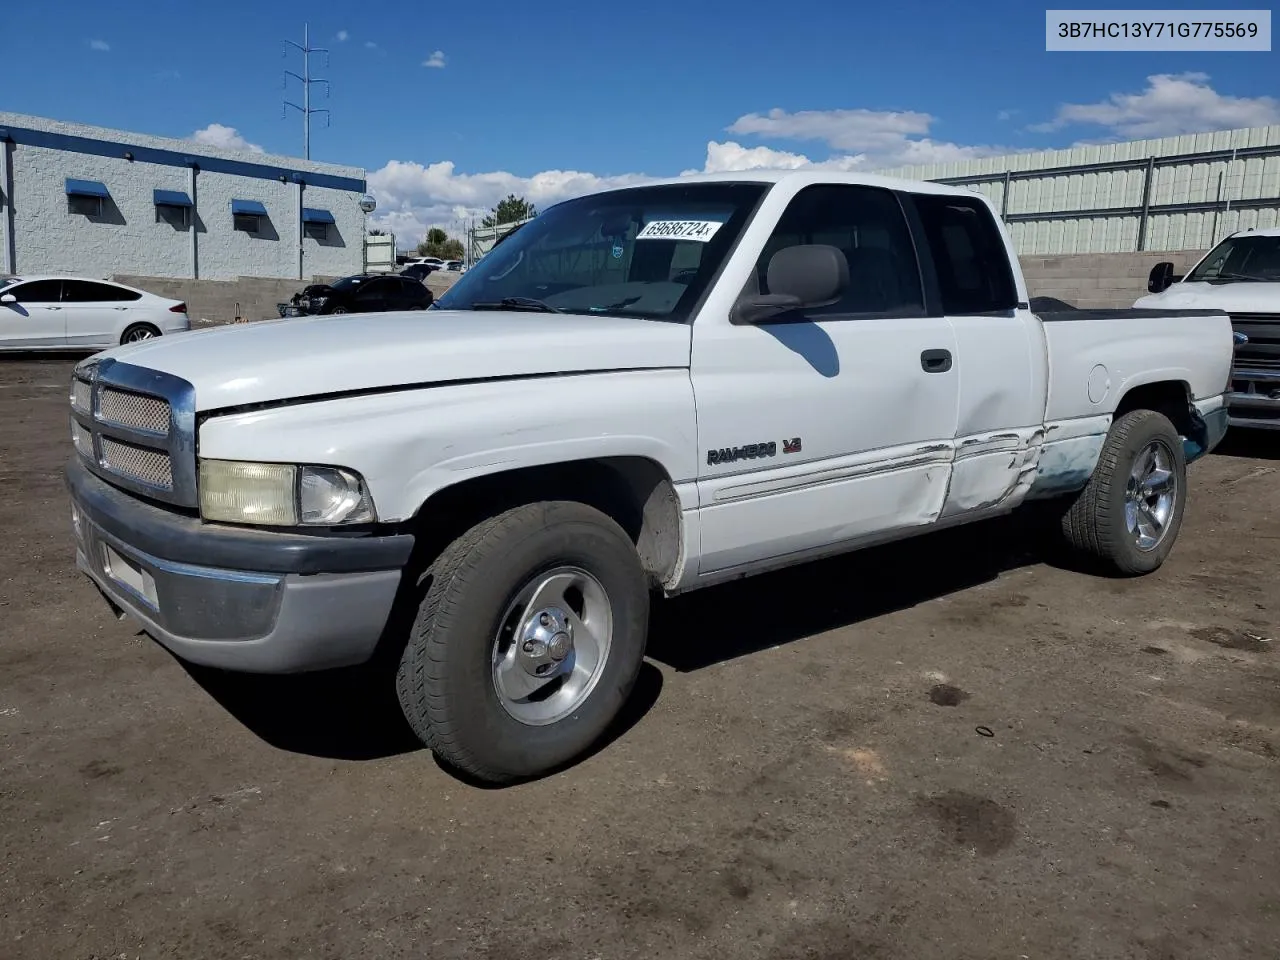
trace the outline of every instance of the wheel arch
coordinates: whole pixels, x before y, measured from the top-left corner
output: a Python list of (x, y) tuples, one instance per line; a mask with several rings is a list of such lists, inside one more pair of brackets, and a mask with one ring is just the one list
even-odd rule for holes
[(682, 522), (680, 500), (670, 475), (657, 460), (637, 455), (614, 455), (506, 469), (471, 476), (433, 491), (407, 522), (418, 536), (417, 554), (424, 563), (481, 519), (522, 504), (548, 500), (573, 500), (597, 508), (618, 523), (634, 543), (651, 586), (660, 587), (675, 582), (682, 566)]
[(1188, 462), (1194, 461), (1204, 454), (1210, 445), (1209, 428), (1196, 409), (1193, 392), (1188, 381), (1177, 379), (1162, 379), (1136, 384), (1127, 388), (1120, 398), (1113, 416), (1113, 421), (1134, 410), (1147, 409), (1163, 414), (1170, 420), (1182, 439), (1184, 456)]

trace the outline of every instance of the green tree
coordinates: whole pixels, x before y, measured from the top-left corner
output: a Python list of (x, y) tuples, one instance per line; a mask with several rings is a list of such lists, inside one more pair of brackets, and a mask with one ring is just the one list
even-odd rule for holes
[(428, 230), (425, 238), (417, 247), (418, 256), (436, 257), (445, 260), (462, 259), (464, 254), (464, 247), (461, 240), (449, 237), (444, 229), (436, 227)]
[(482, 220), (482, 226), (491, 227), (502, 224), (516, 222), (535, 217), (537, 212), (534, 205), (521, 197), (517, 197), (513, 194), (509, 194), (507, 198), (500, 201)]

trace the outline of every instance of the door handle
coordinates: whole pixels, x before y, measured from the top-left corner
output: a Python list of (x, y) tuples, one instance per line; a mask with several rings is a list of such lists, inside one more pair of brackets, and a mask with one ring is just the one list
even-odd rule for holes
[(950, 370), (952, 366), (952, 356), (949, 350), (943, 349), (924, 350), (920, 356), (922, 369), (928, 373), (944, 373)]
[(53, 306), (48, 306), (44, 309), (52, 311), (58, 311), (62, 309), (61, 307)]
[(118, 306), (113, 308), (111, 308), (117, 311), (126, 311), (128, 308)]

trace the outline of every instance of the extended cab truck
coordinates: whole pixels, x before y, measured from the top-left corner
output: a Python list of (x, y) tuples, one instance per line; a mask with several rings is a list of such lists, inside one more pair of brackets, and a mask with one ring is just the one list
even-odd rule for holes
[(673, 594), (838, 552), (1007, 513), (1034, 499), (1060, 504), (1064, 539), (1114, 575), (1142, 574), (1161, 566), (1177, 538), (1187, 496), (1186, 465), (1221, 440), (1233, 339), (1227, 315), (1212, 311), (1071, 311), (1035, 316), (1013, 251), (987, 199), (945, 186), (839, 173), (750, 173), (686, 178), (586, 196), (553, 206), (502, 241), (427, 312), (288, 319), (205, 331), (103, 352), (76, 368), (70, 392), (74, 454), (68, 468), (78, 563), (118, 611), (127, 611), (177, 657), (231, 671), (288, 672), (356, 664), (390, 651), (400, 705), (414, 730), (446, 762), (495, 783), (540, 774), (574, 759), (598, 739), (628, 697), (645, 649), (651, 591)]
[(1280, 430), (1280, 228), (1244, 230), (1233, 234), (1211, 249), (1184, 277), (1174, 277), (1172, 262), (1157, 263), (1148, 277), (1149, 295), (1136, 301), (1135, 307), (1157, 310), (1187, 308), (1216, 309), (1229, 313), (1235, 333), (1235, 361), (1228, 401), (1229, 424), (1242, 427)]

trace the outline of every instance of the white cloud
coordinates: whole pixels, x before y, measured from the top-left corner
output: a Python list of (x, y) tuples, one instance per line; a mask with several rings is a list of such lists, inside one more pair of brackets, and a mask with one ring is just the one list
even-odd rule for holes
[(877, 111), (862, 109), (789, 112), (775, 108), (765, 114), (753, 113), (742, 116), (726, 129), (731, 133), (757, 135), (767, 139), (819, 141), (836, 151), (828, 158), (815, 161), (805, 155), (779, 151), (764, 147), (747, 149), (732, 141), (708, 149), (708, 165), (730, 161), (752, 165), (747, 167), (715, 167), (719, 169), (748, 169), (761, 166), (778, 166), (790, 169), (805, 167), (848, 170), (889, 168), (917, 164), (949, 162), (1014, 152), (1008, 148), (997, 146), (968, 146), (930, 139), (927, 135), (936, 120), (929, 114), (911, 111)]
[(1114, 93), (1105, 100), (1089, 104), (1062, 104), (1052, 121), (1034, 125), (1030, 129), (1037, 132), (1051, 132), (1073, 125), (1102, 127), (1119, 139), (1144, 139), (1280, 123), (1280, 100), (1266, 96), (1252, 98), (1227, 96), (1217, 92), (1209, 84), (1209, 75), (1202, 73), (1153, 74), (1147, 77), (1147, 87), (1139, 93)]
[(997, 121), (1006, 122), (1012, 119), (1013, 117), (1022, 111), (1015, 109), (1011, 110), (1007, 109), (998, 111), (996, 115)]
[(443, 69), (446, 65), (446, 58), (443, 50), (435, 50), (427, 59), (423, 61), (422, 66), (430, 68), (434, 68)]
[(368, 49), (378, 49), (378, 44), (371, 40), (364, 42), (364, 47)]
[(224, 149), (238, 150), (256, 153), (264, 153), (263, 148), (244, 139), (235, 128), (216, 123), (211, 123), (205, 128), (195, 131), (189, 138), (195, 142)]
[(346, 42), (349, 38), (349, 32), (344, 29), (338, 31), (336, 35), (336, 39), (340, 42)]
[(934, 119), (930, 115), (916, 112), (873, 111), (862, 109), (845, 109), (826, 111), (805, 111), (790, 113), (776, 108), (765, 114), (752, 113), (742, 116), (727, 128), (729, 133), (758, 135), (769, 138), (791, 140), (818, 140), (835, 149), (856, 152), (889, 147), (900, 142), (909, 135), (924, 135)]
[(107, 52), (111, 49), (110, 45), (106, 41), (99, 39), (91, 39), (88, 44), (91, 50), (102, 52)]
[(431, 226), (445, 226), (454, 221), (483, 216), (501, 199), (510, 193), (522, 196), (541, 209), (556, 202), (599, 190), (642, 183), (655, 178), (642, 174), (627, 174), (604, 176), (578, 171), (549, 170), (526, 178), (503, 171), (473, 174), (457, 173), (451, 160), (424, 165), (414, 162), (392, 161), (368, 176), (369, 187), (379, 206), (371, 219), (374, 225), (395, 232), (400, 242), (415, 241)]

